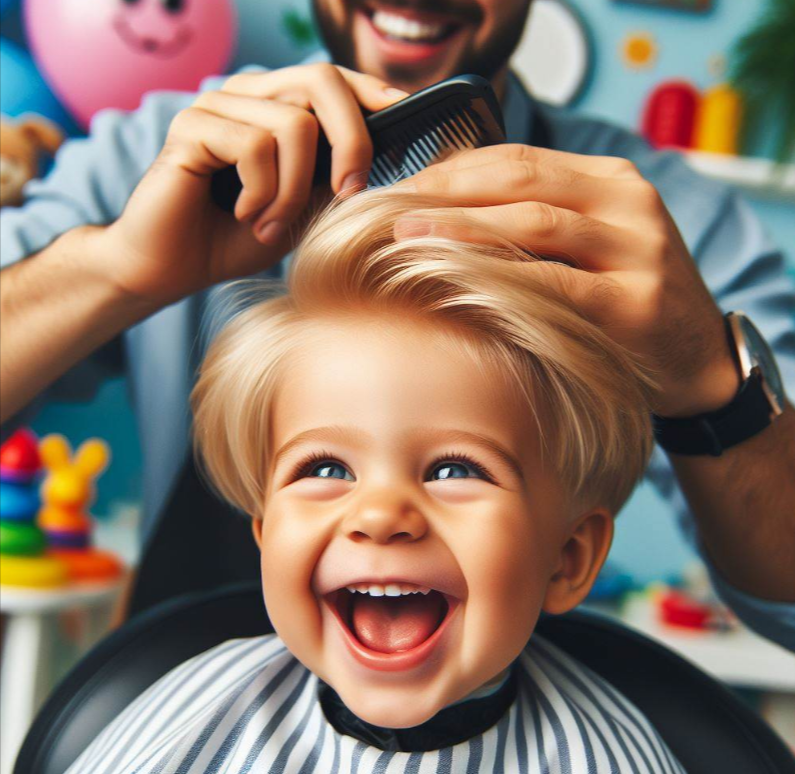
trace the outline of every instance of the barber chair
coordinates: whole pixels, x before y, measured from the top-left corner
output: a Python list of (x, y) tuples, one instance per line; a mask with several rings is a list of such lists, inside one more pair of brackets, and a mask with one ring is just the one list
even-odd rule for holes
[[(155, 681), (182, 662), (229, 639), (261, 635), (273, 631), (266, 614), (258, 584), (245, 583), (174, 599), (144, 612), (104, 640), (81, 661), (56, 690), (38, 715), (18, 756), (14, 774), (63, 774), (106, 724)], [(795, 759), (778, 736), (742, 702), (711, 677), (657, 643), (606, 618), (582, 612), (542, 619), (537, 632), (602, 676), (626, 696), (648, 717), (689, 774), (795, 774)]]

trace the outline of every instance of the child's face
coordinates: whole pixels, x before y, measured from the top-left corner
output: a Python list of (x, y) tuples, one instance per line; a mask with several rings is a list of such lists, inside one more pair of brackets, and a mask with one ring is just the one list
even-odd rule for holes
[[(387, 728), (418, 725), (499, 674), (517, 657), (531, 635), (553, 578), (565, 570), (565, 545), (571, 536), (570, 510), (558, 479), (541, 461), (537, 429), (528, 409), (490, 367), (482, 366), (452, 338), (425, 324), (364, 319), (322, 324), (290, 364), (272, 409), (272, 458), (261, 532), (263, 590), (273, 625), (292, 653), (338, 692), (348, 707), (362, 719)], [(403, 596), (371, 596), (346, 590), (350, 586), (386, 586), (387, 594), (418, 588), (434, 591)]]

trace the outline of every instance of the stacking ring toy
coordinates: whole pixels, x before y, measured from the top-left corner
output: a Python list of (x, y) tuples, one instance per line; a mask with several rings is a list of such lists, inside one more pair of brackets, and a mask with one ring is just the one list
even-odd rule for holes
[(35, 556), (41, 554), (45, 547), (45, 538), (41, 531), (33, 524), (21, 522), (2, 521), (0, 525), (0, 554), (16, 556)]
[(122, 574), (123, 566), (119, 560), (112, 554), (94, 549), (87, 550), (52, 549), (47, 554), (58, 559), (66, 566), (71, 581), (78, 582), (97, 582), (113, 580)]
[(46, 589), (62, 587), (67, 584), (69, 580), (66, 566), (56, 558), (46, 556), (34, 557), (9, 556), (5, 555), (0, 558), (0, 585)]

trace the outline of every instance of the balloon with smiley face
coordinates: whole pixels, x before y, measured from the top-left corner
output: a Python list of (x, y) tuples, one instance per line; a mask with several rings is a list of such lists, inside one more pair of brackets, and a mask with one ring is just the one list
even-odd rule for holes
[(108, 108), (135, 109), (143, 95), (150, 90), (195, 90), (205, 76), (223, 73), (231, 55), (236, 34), (236, 18), (232, 0), (65, 0), (26, 0), (24, 9), (27, 32), (34, 57), (50, 85), (81, 124), (86, 127), (97, 110)]

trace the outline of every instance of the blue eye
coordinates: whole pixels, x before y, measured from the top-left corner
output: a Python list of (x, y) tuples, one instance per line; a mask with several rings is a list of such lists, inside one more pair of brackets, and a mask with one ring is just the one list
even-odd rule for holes
[(434, 466), (430, 475), (430, 480), (445, 480), (456, 479), (477, 478), (483, 480), (490, 480), (485, 471), (479, 466), (471, 462), (455, 461), (448, 459)]
[(326, 478), (330, 478), (353, 481), (354, 479), (350, 472), (342, 465), (339, 463), (328, 461), (324, 461), (311, 468), (307, 475), (311, 477)]

